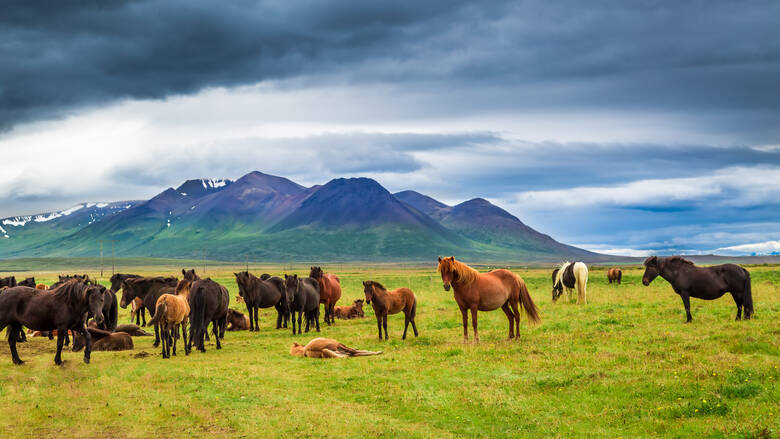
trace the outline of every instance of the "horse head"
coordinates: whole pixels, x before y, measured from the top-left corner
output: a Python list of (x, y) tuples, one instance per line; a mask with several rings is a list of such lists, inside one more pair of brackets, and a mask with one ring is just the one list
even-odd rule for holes
[(657, 256), (651, 256), (644, 261), (645, 271), (643, 275), (642, 280), (643, 285), (648, 286), (659, 274), (660, 269), (658, 264), (658, 260)]
[(370, 281), (363, 281), (364, 288), (364, 292), (366, 299), (366, 303), (370, 304), (374, 294), (374, 282), (369, 280)]
[(194, 269), (188, 270), (182, 269), (182, 274), (184, 278), (191, 281), (200, 280), (200, 277), (196, 275), (195, 271)]
[(239, 297), (244, 297), (244, 290), (249, 273), (246, 271), (242, 271), (238, 273), (233, 273), (236, 278), (236, 282), (238, 286), (239, 291), (238, 293)]
[(454, 264), (455, 260), (453, 256), (446, 258), (438, 257), (439, 264), (437, 270), (440, 272), (443, 283), (443, 287), (445, 291), (449, 291), (452, 283), (456, 281), (458, 277), (458, 274), (455, 268)]
[(296, 295), (297, 295), (300, 283), (297, 274), (291, 275), (284, 274), (284, 295), (286, 298), (286, 302), (288, 306), (292, 304)]
[(68, 288), (68, 295), (71, 307), (78, 310), (87, 308), (88, 313), (93, 316), (97, 324), (103, 323), (104, 319), (103, 313), (104, 299), (104, 291), (107, 289), (101, 285), (88, 285), (82, 282), (73, 281), (69, 284), (65, 284), (64, 288)]
[[(121, 282), (122, 296), (120, 302), (120, 307), (124, 309), (137, 297), (137, 292), (135, 291), (134, 284), (136, 279), (125, 279), (125, 280)], [(138, 279), (142, 278), (137, 278)]]
[(310, 277), (315, 279), (319, 279), (323, 277), (323, 270), (318, 266), (312, 266), (310, 270), (309, 278)]

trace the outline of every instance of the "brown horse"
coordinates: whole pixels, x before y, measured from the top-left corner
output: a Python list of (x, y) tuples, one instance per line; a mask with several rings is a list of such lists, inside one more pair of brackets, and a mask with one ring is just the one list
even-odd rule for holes
[(395, 314), (403, 311), (405, 315), (405, 325), (402, 339), (406, 338), (408, 326), (411, 322), (415, 337), (419, 336), (415, 321), (416, 311), (416, 298), (413, 292), (408, 288), (401, 288), (391, 291), (387, 291), (382, 285), (377, 282), (368, 280), (363, 282), (366, 302), (372, 305), (376, 316), (380, 341), (382, 338), (382, 328), (384, 328), (385, 340), (388, 340), (387, 327), (387, 318), (388, 314)]
[(614, 283), (613, 282), (613, 281), (620, 285), (622, 280), (622, 270), (618, 268), (610, 268), (607, 272), (607, 277), (610, 284)]
[(336, 318), (345, 319), (362, 318), (364, 317), (363, 306), (364, 299), (356, 299), (351, 306), (336, 306), (334, 309), (334, 314)]
[(378, 355), (382, 354), (382, 351), (371, 351), (359, 350), (348, 347), (334, 339), (324, 338), (315, 338), (304, 346), (294, 342), (291, 347), (290, 354), (294, 356), (314, 358), (337, 358)]
[(250, 320), (248, 316), (238, 311), (232, 309), (228, 309), (227, 319), (228, 325), (227, 331), (250, 330)]
[(35, 288), (39, 290), (48, 290), (49, 288), (49, 286), (45, 284), (41, 283), (36, 285)]
[(335, 305), (341, 297), (342, 292), (340, 284), (340, 279), (335, 275), (323, 272), (320, 266), (312, 266), (309, 277), (316, 279), (320, 287), (320, 303), (325, 305), (324, 321), (329, 325), (335, 322), (334, 317), (334, 311)]
[(173, 355), (176, 355), (176, 343), (179, 338), (179, 328), (181, 327), (182, 332), (185, 343), (185, 354), (189, 356), (189, 349), (187, 343), (187, 325), (190, 312), (190, 308), (188, 299), (191, 286), (193, 282), (185, 278), (179, 281), (175, 289), (175, 294), (163, 294), (157, 299), (155, 314), (149, 324), (160, 325), (161, 338), (162, 342), (162, 358), (170, 358), (171, 352), (171, 343), (173, 346)]
[(438, 271), (441, 275), (445, 291), (449, 291), (451, 286), (454, 290), (454, 297), (462, 313), (464, 336), (464, 341), (468, 340), (468, 320), (467, 311), (471, 310), (473, 328), (475, 340), (479, 342), (477, 311), (490, 311), (501, 308), (507, 316), (509, 323), (509, 339), (515, 338), (515, 328), (519, 338), (519, 328), (520, 314), (517, 304), (521, 304), (530, 323), (540, 323), (538, 309), (532, 300), (524, 281), (520, 277), (505, 269), (498, 269), (485, 273), (481, 273), (465, 264), (455, 260), (454, 257), (439, 258)]

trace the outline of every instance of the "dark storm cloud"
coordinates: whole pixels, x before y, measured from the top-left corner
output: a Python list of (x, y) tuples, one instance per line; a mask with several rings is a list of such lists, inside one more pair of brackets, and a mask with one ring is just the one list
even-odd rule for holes
[(341, 1), (286, 2), (213, 2), (187, 1), (79, 2), (6, 2), (0, 15), (0, 130), (21, 122), (66, 114), (71, 108), (125, 98), (155, 98), (192, 93), (207, 87), (249, 84), (266, 80), (298, 78), (314, 86), (332, 82), (396, 84), (435, 96), (425, 107), (428, 112), (443, 114), (545, 108), (614, 108), (717, 114), (722, 122), (712, 129), (741, 132), (758, 143), (779, 135), (776, 122), (780, 113), (780, 3), (772, 1), (742, 2), (542, 2), (363, 2)]

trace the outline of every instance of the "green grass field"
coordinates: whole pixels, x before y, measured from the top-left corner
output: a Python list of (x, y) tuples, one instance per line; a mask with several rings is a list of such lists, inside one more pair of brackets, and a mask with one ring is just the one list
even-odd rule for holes
[[(607, 285), (604, 269), (591, 270), (587, 306), (550, 302), (549, 269), (514, 270), (523, 277), (541, 310), (542, 324), (535, 327), (521, 326), (520, 341), (507, 341), (507, 323), (503, 312), (480, 313), (480, 344), (463, 344), (460, 313), (450, 293), (444, 292), (434, 266), (429, 269), (342, 267), (338, 271), (344, 290), (341, 305), (362, 296), (361, 280), (374, 279), (390, 287), (409, 286), (417, 293), (419, 338), (402, 341), (403, 316), (388, 318), (389, 342), (378, 342), (373, 311), (366, 305), (366, 319), (339, 322), (316, 333), (293, 336), (288, 330), (274, 330), (275, 311), (263, 310), (260, 333), (228, 332), (221, 352), (207, 343), (207, 351), (163, 361), (151, 338), (134, 338), (136, 350), (118, 353), (94, 352), (90, 366), (82, 363), (82, 353), (64, 352), (65, 366), (54, 366), (55, 342), (36, 337), (18, 347), (25, 366), (13, 366), (4, 336), (0, 347), (0, 437), (79, 437), (102, 438), (203, 437), (253, 438), (258, 437), (501, 437), (776, 437), (780, 432), (780, 275), (778, 267), (751, 267), (756, 315), (752, 321), (734, 321), (735, 307), (730, 295), (715, 301), (692, 300), (693, 324), (686, 324), (681, 300), (660, 277), (648, 288), (640, 284), (641, 269), (626, 269), (622, 286)], [(335, 338), (354, 348), (385, 351), (382, 356), (331, 360), (300, 359), (289, 355), (291, 341), (305, 342), (318, 335)], [(233, 301), (237, 289), (231, 270), (221, 267), (206, 273), (228, 287)], [(57, 272), (36, 273), (37, 281), (52, 282)], [(148, 268), (130, 270), (142, 274), (175, 273)], [(251, 268), (253, 272), (282, 273), (278, 267)], [(120, 323), (128, 322), (129, 310), (120, 310)]]

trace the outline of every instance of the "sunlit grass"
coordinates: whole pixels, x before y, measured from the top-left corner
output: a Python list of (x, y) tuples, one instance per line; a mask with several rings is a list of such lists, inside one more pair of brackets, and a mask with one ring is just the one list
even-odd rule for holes
[[(27, 365), (13, 366), (4, 340), (0, 351), (0, 425), (1, 437), (270, 437), (702, 437), (770, 437), (780, 432), (780, 342), (780, 278), (776, 267), (752, 267), (755, 320), (734, 322), (736, 309), (729, 295), (715, 301), (692, 301), (693, 324), (686, 324), (680, 299), (661, 278), (648, 287), (640, 285), (640, 269), (626, 269), (623, 286), (607, 285), (603, 268), (591, 271), (587, 306), (550, 302), (549, 270), (516, 270), (527, 282), (533, 298), (541, 308), (542, 324), (536, 327), (522, 326), (520, 341), (507, 341), (507, 321), (502, 312), (480, 313), (480, 344), (463, 344), (460, 314), (450, 293), (444, 292), (434, 268), (378, 268), (342, 265), (328, 268), (341, 276), (345, 304), (362, 295), (362, 280), (374, 279), (389, 287), (410, 286), (417, 295), (419, 337), (402, 341), (403, 316), (388, 317), (389, 342), (379, 342), (370, 305), (363, 320), (340, 321), (320, 334), (359, 348), (385, 351), (383, 356), (323, 361), (291, 357), (288, 352), (291, 341), (305, 342), (318, 334), (291, 335), (289, 330), (274, 330), (274, 311), (262, 311), (260, 333), (228, 333), (222, 351), (207, 343), (207, 352), (163, 360), (149, 338), (135, 338), (136, 350), (127, 353), (94, 352), (90, 366), (81, 363), (81, 354), (66, 352), (64, 367), (53, 366), (54, 342), (37, 338), (19, 346)], [(206, 273), (229, 288), (232, 300), (237, 291), (231, 269), (220, 267)], [(281, 274), (282, 267), (249, 267), (253, 271)], [(52, 281), (57, 272), (35, 273), (39, 281)], [(148, 268), (130, 270), (144, 274), (173, 274)], [(120, 321), (128, 321), (128, 310), (121, 310)], [(142, 350), (152, 355), (135, 359)], [(298, 266), (296, 273), (307, 274), (308, 270)]]

